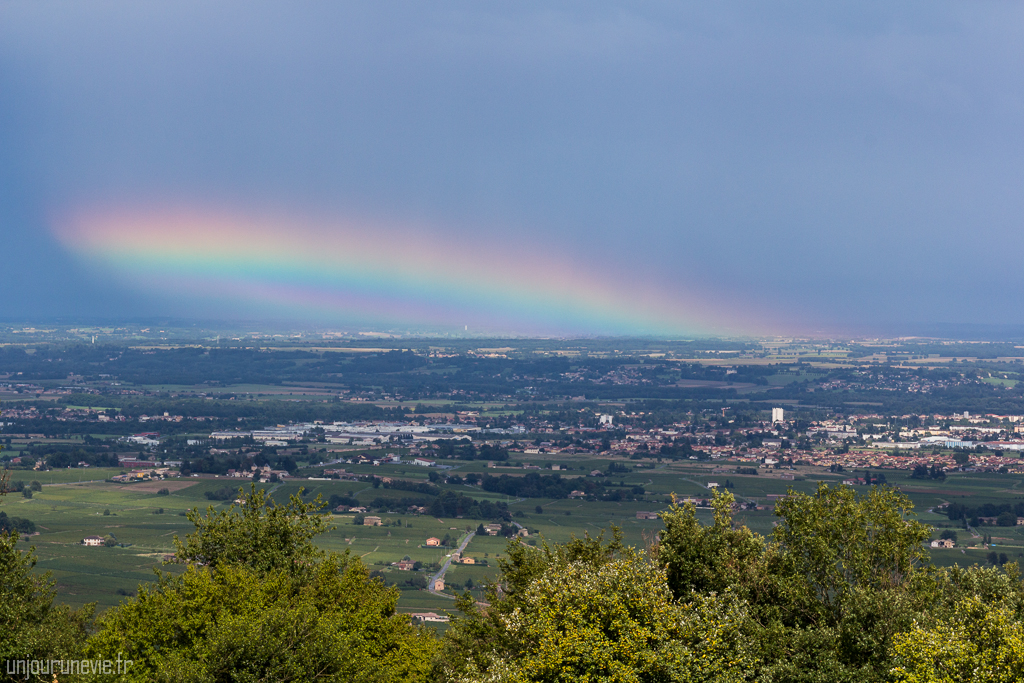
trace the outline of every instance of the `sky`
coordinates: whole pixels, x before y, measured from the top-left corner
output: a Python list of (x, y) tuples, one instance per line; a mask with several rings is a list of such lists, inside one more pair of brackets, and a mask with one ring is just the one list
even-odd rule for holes
[(287, 321), (314, 327), (534, 335), (908, 335), (930, 325), (1024, 325), (1024, 267), (1024, 5), (1012, 2), (485, 2), (208, 2), (3, 0), (0, 4), (0, 319), (190, 317), (206, 319)]

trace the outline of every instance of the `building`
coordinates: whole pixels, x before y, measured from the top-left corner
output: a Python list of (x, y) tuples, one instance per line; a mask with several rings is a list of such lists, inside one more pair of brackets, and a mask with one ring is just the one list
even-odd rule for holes
[(429, 547), (439, 547), (441, 543), (441, 539), (434, 537), (426, 539), (425, 545)]
[(449, 622), (449, 617), (444, 615), (439, 615), (434, 612), (426, 612), (422, 613), (413, 613), (410, 615), (413, 623), (429, 623), (427, 622), (445, 623)]
[(411, 571), (414, 567), (414, 562), (410, 560), (403, 560), (393, 564), (399, 570), (406, 571)]
[(459, 560), (461, 564), (471, 565), (475, 564), (475, 559), (471, 557), (463, 557)]
[(485, 532), (489, 535), (496, 536), (501, 532), (502, 526), (501, 524), (492, 524), (494, 523), (484, 525)]
[(363, 526), (381, 526), (382, 522), (381, 518), (377, 516), (365, 516), (363, 522)]
[(428, 467), (433, 467), (436, 465), (435, 461), (422, 458), (415, 458), (412, 462), (414, 465)]
[(436, 578), (429, 585), (429, 589), (436, 591), (443, 591), (445, 586), (443, 578)]
[(88, 546), (103, 546), (105, 543), (105, 538), (98, 536), (90, 536), (86, 537), (82, 540), (82, 544)]
[(606, 425), (612, 425), (614, 419), (612, 415), (606, 414), (600, 414), (599, 417), (599, 424), (603, 426)]
[(772, 423), (784, 422), (784, 408), (772, 408)]
[(639, 511), (635, 514), (637, 519), (646, 520), (655, 520), (659, 518), (658, 512)]
[(954, 548), (956, 543), (951, 539), (940, 539), (931, 541), (931, 548)]
[(251, 436), (252, 432), (236, 432), (219, 431), (210, 433), (210, 438), (219, 441), (241, 438), (246, 438)]

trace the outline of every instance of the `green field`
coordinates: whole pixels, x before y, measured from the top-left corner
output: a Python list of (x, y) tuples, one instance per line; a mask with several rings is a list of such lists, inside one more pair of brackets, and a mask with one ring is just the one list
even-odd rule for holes
[[(162, 560), (173, 551), (173, 537), (186, 535), (193, 529), (183, 512), (212, 504), (203, 494), (227, 486), (249, 486), (247, 481), (222, 478), (190, 478), (120, 485), (104, 481), (120, 469), (89, 469), (13, 472), (13, 479), (40, 481), (43, 489), (28, 500), (15, 492), (3, 498), (1, 508), (9, 515), (35, 521), (38, 533), (23, 544), (36, 546), (40, 570), (53, 572), (60, 599), (74, 605), (96, 602), (101, 610), (117, 604), (141, 584), (155, 580), (154, 568), (175, 571), (177, 566), (162, 567)], [(645, 547), (656, 539), (662, 521), (636, 519), (636, 512), (665, 510), (670, 495), (708, 497), (707, 482), (731, 482), (736, 499), (771, 506), (770, 494), (783, 494), (789, 489), (811, 493), (820, 481), (836, 483), (844, 476), (810, 468), (799, 468), (793, 481), (780, 479), (776, 470), (754, 476), (711, 471), (716, 468), (733, 471), (740, 463), (663, 463), (647, 462), (630, 472), (612, 477), (614, 484), (645, 486), (647, 500), (627, 502), (591, 502), (563, 499), (510, 499), (467, 485), (444, 485), (448, 489), (479, 499), (507, 501), (514, 520), (530, 531), (524, 542), (562, 542), (585, 533), (596, 535), (616, 525), (630, 546)], [(423, 575), (444, 561), (447, 550), (424, 547), (427, 537), (460, 537), (486, 519), (441, 519), (398, 511), (379, 514), (388, 526), (374, 527), (353, 524), (354, 515), (331, 515), (332, 530), (319, 539), (323, 549), (355, 554), (387, 581), (401, 586), (400, 610), (436, 610), (451, 608), (452, 600), (404, 584), (418, 573), (396, 570), (391, 564), (406, 558), (424, 563)], [(945, 527), (958, 531), (958, 548), (931, 551), (936, 565), (984, 563), (992, 549), (1013, 559), (1024, 558), (1024, 527), (986, 527), (978, 536), (928, 509), (946, 502), (969, 499), (971, 505), (1024, 501), (1024, 476), (974, 473), (952, 474), (943, 482), (911, 479), (906, 471), (885, 470), (888, 483), (899, 486), (912, 498), (921, 519), (935, 527), (935, 538)], [(446, 575), (447, 594), (472, 584), (476, 596), (483, 597), (478, 587), (496, 574), (497, 560), (507, 553), (505, 537), (475, 536), (464, 553), (479, 564), (451, 566)], [(294, 480), (265, 486), (279, 503), (305, 488), (304, 500), (335, 494), (355, 496), (363, 505), (378, 497), (394, 500), (415, 493), (374, 487), (365, 482)], [(350, 470), (426, 481), (431, 470), (406, 465), (349, 466)], [(758, 533), (769, 534), (776, 519), (771, 508), (737, 512), (736, 519)], [(560, 456), (559, 463), (572, 469), (562, 475), (581, 476), (592, 468), (606, 468), (609, 460), (592, 457)], [(510, 467), (487, 470), (485, 462), (459, 463), (454, 472), (523, 473)], [(124, 547), (84, 547), (82, 537), (113, 535)], [(981, 548), (981, 533), (990, 533), (995, 548)], [(698, 514), (707, 521), (711, 513), (703, 508)], [(170, 495), (158, 495), (158, 489), (170, 488)], [(229, 505), (217, 502), (217, 510)]]

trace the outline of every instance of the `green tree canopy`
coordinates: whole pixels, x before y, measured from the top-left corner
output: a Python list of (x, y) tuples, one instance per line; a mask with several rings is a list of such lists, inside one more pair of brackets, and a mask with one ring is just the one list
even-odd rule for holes
[(888, 676), (893, 635), (908, 629), (934, 588), (934, 582), (921, 567), (928, 557), (922, 543), (930, 537), (930, 528), (914, 519), (908, 497), (887, 487), (874, 487), (862, 497), (849, 488), (820, 485), (812, 496), (791, 491), (774, 509), (779, 521), (770, 537), (764, 538), (743, 527), (737, 528), (732, 519), (733, 496), (728, 492), (716, 493), (712, 503), (715, 521), (709, 526), (700, 525), (693, 505), (674, 506), (663, 516), (666, 526), (659, 539), (658, 558), (664, 564), (671, 589), (678, 600), (689, 600), (690, 596), (729, 593), (743, 600), (755, 625), (754, 640), (758, 643), (762, 676), (784, 681), (881, 681)]
[(645, 553), (622, 547), (618, 534), (606, 545), (601, 538), (574, 539), (567, 544), (534, 548), (510, 540), (506, 559), (500, 560), (501, 576), (487, 591), (489, 606), (482, 611), (466, 593), (457, 604), (466, 616), (455, 620), (445, 637), (444, 654), (439, 665), (438, 677), (447, 681), (573, 682), (578, 681), (742, 681), (753, 669), (754, 662), (742, 630), (747, 621), (743, 607), (729, 597), (695, 596), (684, 605), (673, 600), (664, 572)]
[(259, 573), (281, 570), (292, 571), (323, 559), (326, 555), (312, 540), (328, 530), (324, 516), (316, 513), (325, 506), (320, 496), (308, 503), (302, 501), (301, 494), (291, 496), (287, 504), (277, 506), (263, 489), (257, 489), (253, 483), (248, 494), (239, 488), (240, 505), (233, 505), (225, 510), (217, 511), (211, 504), (203, 515), (196, 507), (187, 513), (187, 517), (197, 528), (183, 542), (175, 535), (175, 562), (200, 565), (215, 568), (225, 565), (238, 565), (248, 567)]
[(241, 505), (221, 513), (191, 514), (198, 530), (178, 545), (178, 559), (188, 565), (183, 575), (160, 574), (156, 587), (140, 587), (138, 596), (107, 612), (99, 621), (99, 630), (88, 642), (87, 656), (101, 658), (120, 653), (135, 663), (127, 676), (110, 680), (151, 681), (333, 681), (370, 682), (426, 680), (436, 640), (394, 610), (399, 592), (370, 577), (365, 564), (349, 554), (323, 553), (311, 541), (326, 528), (316, 512), (320, 501), (305, 505), (294, 495), (288, 505), (275, 505), (263, 491), (252, 489)]

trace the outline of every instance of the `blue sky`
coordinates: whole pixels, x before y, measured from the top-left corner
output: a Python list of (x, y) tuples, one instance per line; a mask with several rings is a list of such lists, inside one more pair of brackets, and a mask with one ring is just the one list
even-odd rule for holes
[(200, 206), (240, 212), (367, 218), (407, 226), (443, 243), (479, 239), (516, 245), (516, 254), (555, 254), (566, 267), (607, 274), (612, 285), (653, 287), (751, 318), (750, 331), (835, 334), (905, 333), (931, 323), (1024, 324), (1021, 304), (1024, 200), (1024, 4), (1005, 2), (708, 3), (498, 2), (7, 2), (0, 4), (0, 236), (3, 246), (0, 317), (187, 315), (232, 317), (237, 307), (193, 292), (169, 295), (72, 251), (53, 234), (56, 217), (87, 207)]

